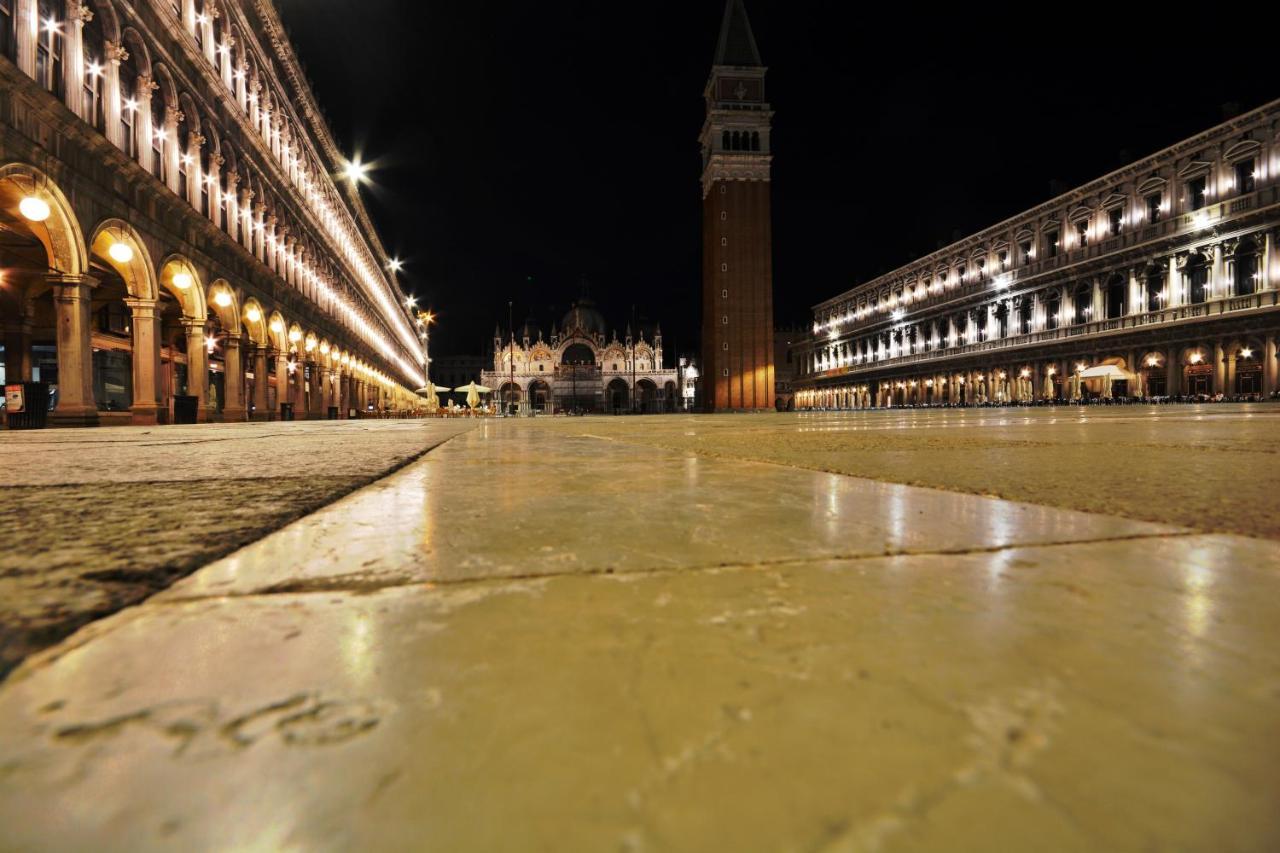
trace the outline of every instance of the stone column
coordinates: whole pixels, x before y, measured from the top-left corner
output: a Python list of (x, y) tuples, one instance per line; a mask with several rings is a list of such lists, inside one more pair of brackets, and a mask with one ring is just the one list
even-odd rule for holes
[(255, 409), (254, 420), (270, 420), (270, 415), (268, 400), (268, 386), (269, 382), (268, 363), (268, 348), (264, 346), (256, 346), (254, 353), (254, 375), (255, 373), (253, 400)]
[(158, 86), (149, 76), (140, 75), (137, 80), (137, 88), (135, 99), (138, 105), (134, 115), (134, 121), (138, 144), (137, 159), (142, 168), (149, 173), (154, 173), (154, 155), (152, 143), (155, 130), (152, 125), (151, 101)]
[(197, 408), (197, 421), (206, 423), (210, 418), (206, 407), (208, 403), (208, 358), (205, 341), (205, 320), (183, 317), (182, 324), (186, 333), (187, 347), (187, 394), (198, 397)]
[(1214, 342), (1214, 356), (1213, 393), (1218, 394), (1225, 394), (1225, 355), (1221, 340)]
[(1169, 267), (1166, 286), (1168, 297), (1165, 302), (1165, 307), (1175, 307), (1183, 304), (1183, 297), (1178, 266), (1177, 257), (1171, 255), (1169, 259)]
[[(70, 110), (87, 122), (90, 118), (84, 114), (83, 76), (86, 72), (83, 54), (83, 25), (93, 19), (93, 11), (84, 3), (79, 0), (73, 0), (67, 7), (67, 19), (64, 23), (63, 56), (63, 71), (64, 99)], [(37, 5), (36, 0), (32, 4)]]
[(1224, 394), (1234, 394), (1236, 387), (1237, 357), (1234, 352), (1227, 352), (1225, 355), (1225, 379), (1223, 391)]
[(223, 420), (227, 422), (242, 422), (246, 420), (247, 411), (244, 400), (245, 375), (242, 364), (241, 347), (241, 339), (229, 335), (224, 342), (225, 388), (225, 397), (223, 413)]
[(58, 368), (58, 400), (56, 408), (50, 415), (50, 423), (60, 426), (96, 426), (99, 421), (92, 381), (92, 358), (90, 313), (92, 289), (98, 281), (90, 276), (54, 275), (47, 279), (52, 286), (56, 323), (56, 341)]
[(29, 77), (34, 78), (36, 73), (36, 62), (35, 57), (39, 26), (36, 0), (17, 0), (15, 11), (16, 49), (16, 65)]
[(190, 161), (187, 171), (187, 179), (186, 186), (180, 188), (182, 196), (187, 199), (192, 208), (199, 212), (201, 199), (200, 192), (202, 165), (202, 159), (200, 151), (206, 140), (199, 132), (191, 132), (188, 136), (188, 147), (184, 153)]
[(240, 179), (237, 171), (233, 168), (227, 172), (227, 191), (225, 195), (225, 230), (232, 239), (238, 241), (240, 220), (238, 200), (239, 195), (237, 188)]
[(128, 53), (122, 44), (108, 41), (105, 45), (105, 62), (103, 82), (103, 100), (105, 131), (107, 138), (119, 148), (124, 149), (124, 141), (123, 126), (121, 122), (121, 97), (119, 67), (120, 63), (128, 59)]
[(327, 366), (321, 367), (320, 390), (320, 405), (322, 416), (327, 418), (328, 414), (328, 409), (333, 405), (332, 398), (332, 370)]
[(239, 233), (239, 242), (252, 254), (254, 250), (253, 206), (252, 201), (255, 192), (247, 187), (240, 191), (238, 206), (238, 212), (241, 218)]
[(1222, 244), (1214, 244), (1211, 271), (1211, 278), (1208, 289), (1210, 299), (1227, 295), (1225, 270)]
[(185, 188), (181, 187), (180, 181), (179, 166), (182, 154), (180, 149), (178, 128), (184, 117), (180, 110), (172, 106), (168, 106), (165, 113), (164, 142), (162, 149), (166, 161), (165, 168), (165, 179), (170, 190), (180, 196), (184, 195)]
[(132, 423), (138, 425), (152, 425), (159, 422), (161, 409), (159, 380), (161, 367), (160, 348), (161, 331), (156, 299), (125, 299), (131, 313), (132, 339), (132, 374), (133, 384)]
[(294, 408), (294, 415), (296, 420), (305, 420), (308, 415), (307, 411), (305, 387), (306, 380), (305, 373), (305, 363), (300, 353), (295, 355), (295, 368), (291, 391), (291, 398)]
[(210, 167), (208, 171), (202, 175), (201, 180), (207, 188), (209, 203), (207, 218), (221, 229), (222, 225), (220, 220), (221, 200), (221, 182), (220, 167), (224, 160), (219, 154), (211, 153), (209, 159)]
[(278, 352), (276, 356), (276, 406), (274, 414), (278, 418), (280, 414), (280, 404), (290, 402), (290, 389), (287, 353)]
[(242, 59), (235, 70), (233, 77), (235, 84), (235, 93), (237, 101), (242, 109), (246, 109), (248, 102), (248, 66)]
[(1166, 394), (1171, 397), (1181, 395), (1181, 366), (1177, 361), (1177, 347), (1169, 347), (1166, 353)]
[(1277, 391), (1277, 375), (1280, 369), (1277, 364), (1277, 344), (1275, 335), (1265, 336), (1263, 374), (1263, 389), (1264, 397), (1268, 397)]

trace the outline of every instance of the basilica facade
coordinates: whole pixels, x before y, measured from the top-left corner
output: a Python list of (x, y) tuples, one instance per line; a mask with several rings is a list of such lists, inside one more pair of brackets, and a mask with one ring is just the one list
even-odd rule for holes
[(680, 404), (678, 370), (665, 368), (661, 328), (632, 330), (628, 325), (620, 338), (616, 330), (608, 334), (604, 318), (590, 299), (583, 298), (546, 333), (531, 319), (505, 336), (495, 329), (493, 369), (484, 371), (481, 384), (493, 390), (495, 403), (506, 412), (513, 408), (523, 414), (584, 413), (660, 413), (674, 411)]
[(796, 408), (844, 409), (914, 405), (1020, 404), (1057, 401), (1142, 399), (1271, 398), (1278, 391), (1277, 336), (1280, 331), (1280, 100), (1237, 117), (816, 305), (810, 336), (794, 347)]

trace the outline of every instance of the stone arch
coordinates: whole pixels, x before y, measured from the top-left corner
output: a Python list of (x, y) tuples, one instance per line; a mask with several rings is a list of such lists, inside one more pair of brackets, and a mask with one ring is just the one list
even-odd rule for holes
[(186, 92), (182, 92), (177, 95), (177, 105), (183, 114), (185, 123), (189, 133), (202, 133), (201, 129), (200, 112), (193, 98)]
[[(22, 163), (10, 163), (0, 168), (0, 205), (11, 219), (22, 224), (43, 247), (45, 254), (46, 272), (58, 272), (73, 275), (84, 274), (88, 268), (88, 253), (82, 230), (71, 204), (58, 186), (43, 171)], [(49, 215), (41, 221), (28, 220), (21, 210), (21, 203), (28, 198), (38, 199), (49, 207)]]
[(99, 18), (104, 36), (107, 40), (120, 43), (122, 36), (119, 20), (112, 5), (106, 0), (89, 0), (88, 5), (90, 5), (95, 16)]
[(121, 35), (121, 41), (129, 55), (128, 62), (132, 63), (140, 75), (152, 76), (152, 65), (150, 53), (145, 41), (135, 28), (125, 27)]
[(171, 75), (164, 63), (156, 63), (153, 67), (153, 79), (158, 87), (157, 91), (166, 107), (178, 109), (179, 103), (177, 91)]
[(255, 345), (260, 346), (266, 346), (269, 342), (267, 323), (267, 313), (255, 298), (251, 297), (245, 301), (241, 315), (241, 326)]
[(284, 318), (279, 311), (273, 311), (268, 321), (268, 330), (270, 334), (271, 343), (279, 352), (283, 353), (287, 351), (287, 338), (288, 326)]
[[(120, 219), (108, 219), (98, 224), (89, 243), (90, 251), (107, 262), (122, 277), (131, 298), (157, 300), (160, 294), (156, 273), (151, 257), (141, 237), (132, 226)], [(127, 248), (128, 258), (122, 260), (112, 253), (121, 254), (120, 250), (114, 248), (117, 243)]]
[(183, 315), (189, 318), (205, 320), (208, 311), (203, 283), (194, 265), (186, 257), (173, 253), (161, 264), (158, 282), (175, 297), (182, 307)]
[(219, 278), (210, 284), (208, 291), (209, 310), (215, 314), (225, 330), (233, 336), (238, 337), (242, 334), (241, 313), (238, 296), (227, 280)]

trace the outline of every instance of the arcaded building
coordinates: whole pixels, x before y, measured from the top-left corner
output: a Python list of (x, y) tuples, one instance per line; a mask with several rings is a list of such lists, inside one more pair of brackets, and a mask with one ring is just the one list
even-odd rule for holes
[(590, 299), (582, 298), (546, 334), (532, 318), (507, 335), (495, 329), (493, 369), (483, 372), (481, 385), (493, 389), (495, 402), (505, 408), (515, 404), (521, 413), (594, 412), (627, 412), (660, 413), (674, 411), (680, 404), (678, 371), (664, 365), (663, 338), (660, 325), (651, 329), (626, 327), (622, 335), (607, 331), (605, 319)]
[(87, 425), (168, 422), (179, 399), (203, 421), (267, 418), (288, 402), (297, 417), (411, 407), (424, 380), (419, 337), (355, 187), (340, 176), (348, 160), (328, 129), (271, 2), (263, 0), (0, 0), (0, 318), (3, 322), (5, 382), (40, 381), (54, 389), (54, 423)]
[(799, 344), (798, 408), (860, 408), (904, 405), (1020, 403), (1104, 398), (1267, 397), (1278, 391), (1276, 334), (1280, 331), (1280, 262), (1275, 258), (1280, 202), (1280, 100), (1226, 122), (815, 306), (811, 338)]

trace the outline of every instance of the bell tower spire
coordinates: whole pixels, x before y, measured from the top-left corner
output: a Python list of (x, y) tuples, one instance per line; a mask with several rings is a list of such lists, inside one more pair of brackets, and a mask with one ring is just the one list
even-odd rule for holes
[(774, 113), (764, 94), (766, 73), (743, 0), (727, 0), (710, 76), (704, 92), (707, 111), (700, 138), (702, 152), (703, 238), (703, 409), (710, 411), (772, 409), (774, 404), (771, 220), (771, 126)]

